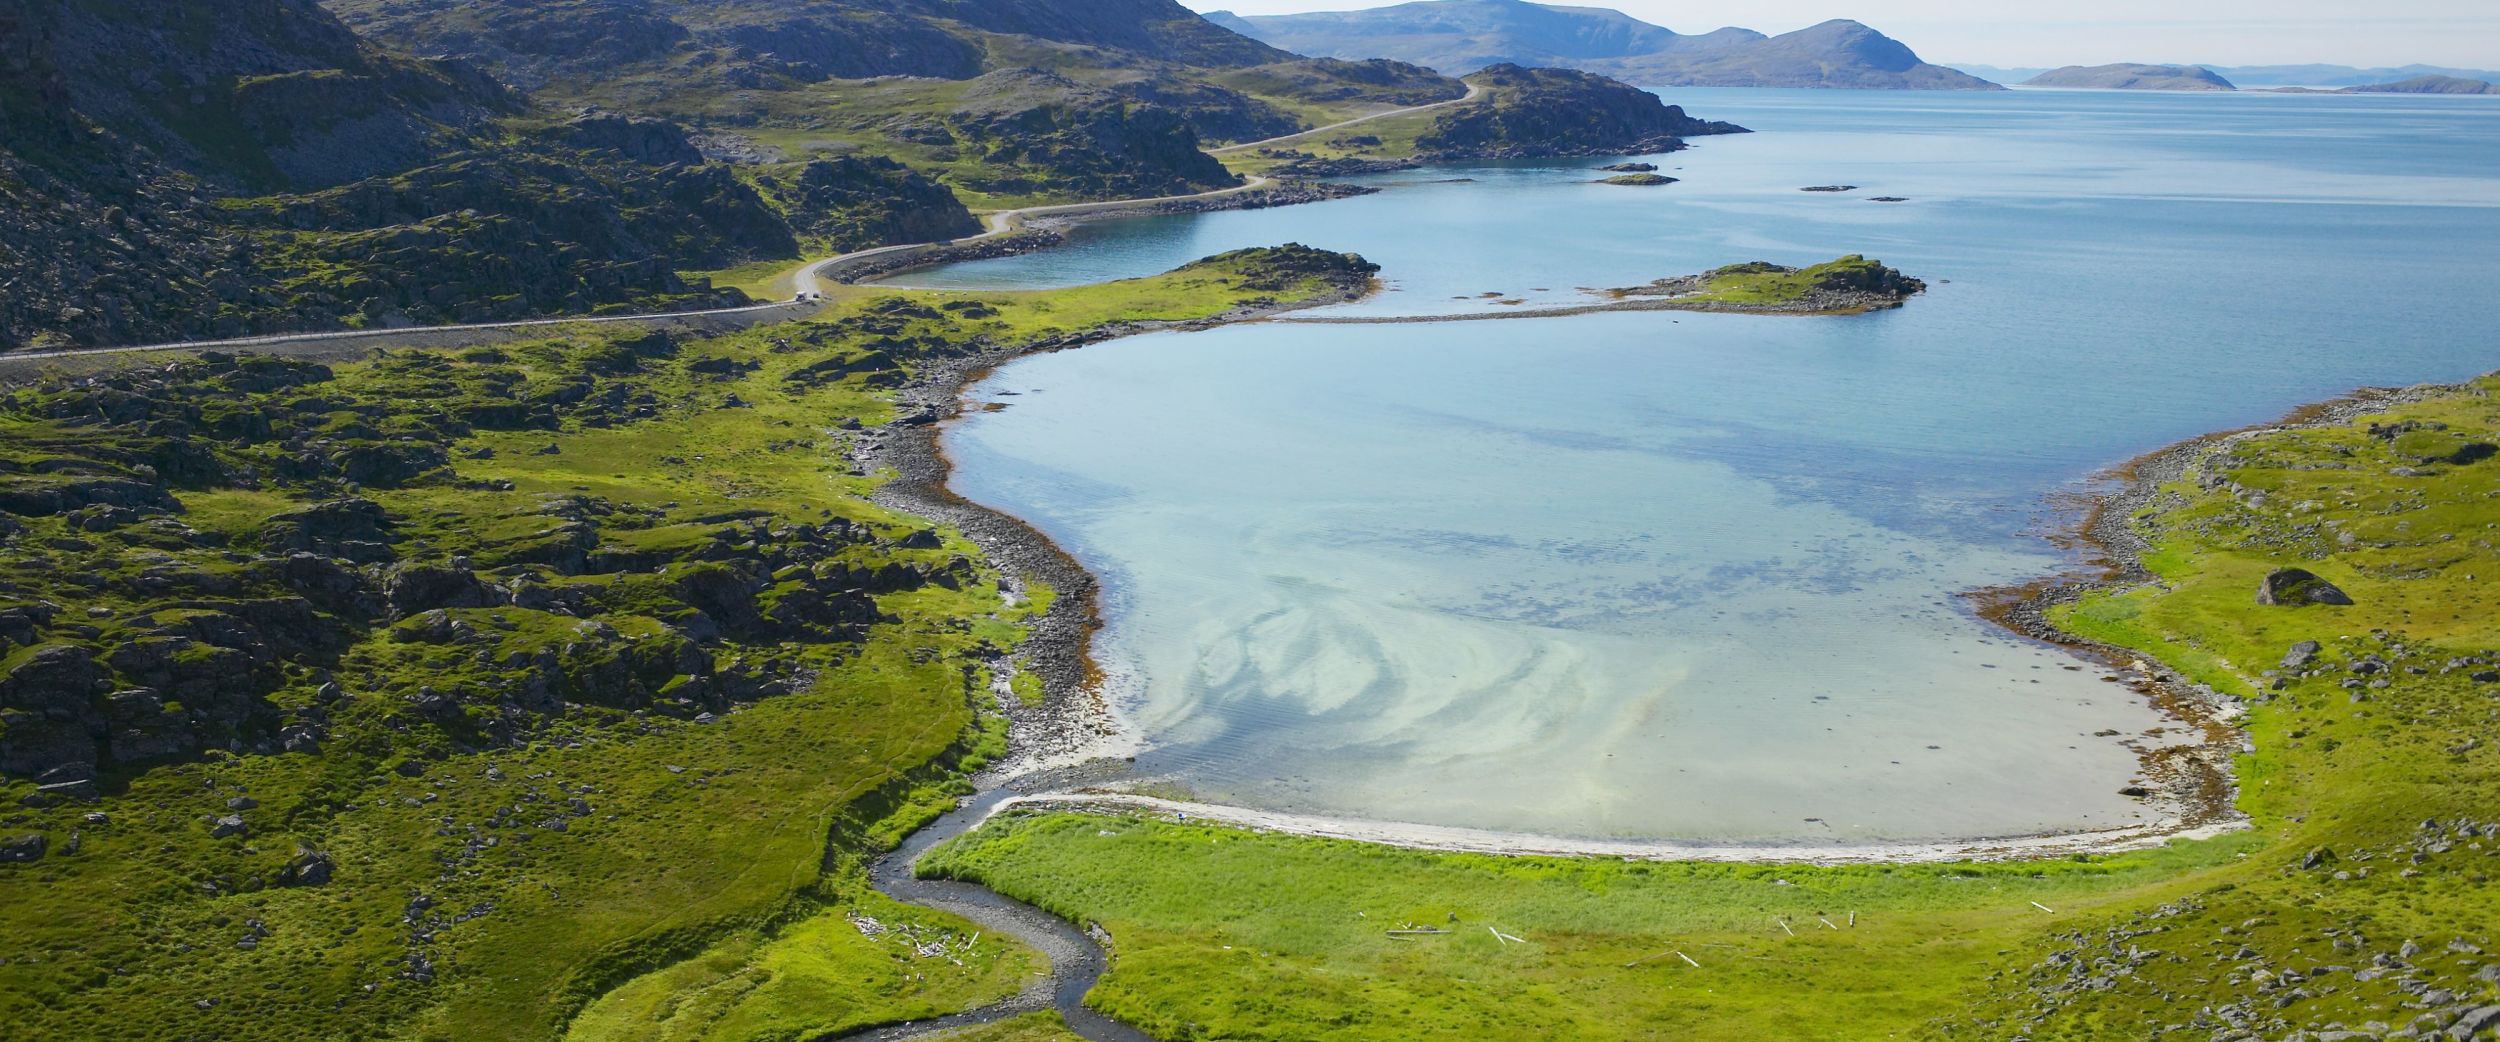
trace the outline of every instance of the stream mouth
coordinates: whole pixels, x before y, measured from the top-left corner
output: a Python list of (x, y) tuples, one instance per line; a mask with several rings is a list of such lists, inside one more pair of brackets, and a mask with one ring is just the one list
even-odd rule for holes
[(1007, 1000), (943, 1017), (885, 1026), (834, 1038), (867, 1042), (887, 1042), (996, 1021), (1044, 1009), (1054, 1009), (1073, 1032), (1093, 1042), (1155, 1042), (1150, 1035), (1084, 1006), (1084, 998), (1108, 967), (1108, 953), (1092, 936), (1063, 920), (975, 883), (917, 878), (914, 870), (919, 859), (930, 850), (979, 826), (1001, 803), (1019, 794), (1015, 781), (991, 781), (975, 795), (906, 838), (902, 844), (870, 864), (869, 877), (873, 889), (899, 902), (953, 913), (987, 930), (1012, 937), (1042, 952), (1048, 963), (1046, 976)]

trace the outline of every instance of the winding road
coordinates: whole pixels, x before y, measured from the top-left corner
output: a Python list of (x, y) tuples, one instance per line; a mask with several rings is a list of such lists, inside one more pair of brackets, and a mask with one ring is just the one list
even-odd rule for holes
[(1476, 99), (1482, 95), (1484, 88), (1475, 84), (1467, 84), (1467, 92), (1458, 98), (1379, 112), (1271, 138), (1225, 146), (1208, 150), (1209, 154), (1218, 155), (1278, 144), (1354, 125), (1397, 116), (1427, 111), (1462, 104)]

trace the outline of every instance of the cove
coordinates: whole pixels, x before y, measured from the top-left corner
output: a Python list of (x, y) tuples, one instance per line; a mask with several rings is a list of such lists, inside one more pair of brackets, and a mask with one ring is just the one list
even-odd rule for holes
[(2257, 422), (2358, 384), (2456, 379), (2496, 367), (2485, 280), (2500, 247), (2500, 105), (2451, 98), (1666, 91), (1667, 100), (1763, 131), (1656, 159), (1684, 183), (1652, 190), (1595, 186), (1587, 163), (1448, 168), (1389, 175), (1380, 195), (1308, 207), (1132, 221), (1084, 229), (1069, 249), (916, 273), (905, 285), (1058, 286), (1153, 271), (1232, 246), (1298, 239), (1382, 262), (1391, 290), (1334, 313), (1440, 314), (1586, 299), (1581, 292), (1757, 258), (1796, 265), (1861, 251), (1931, 281), (1933, 291), (1899, 312), (1831, 320), (1649, 313), (1391, 327), (1255, 325), (1135, 338), (1013, 363), (973, 390), (984, 403), (946, 433), (960, 493), (1036, 524), (1102, 577), (1107, 624), (1095, 649), (1144, 748), (1137, 769), (1204, 798), (1277, 810), (1580, 836), (1811, 843), (1956, 839), (2125, 826), (2150, 813), (2126, 795), (2139, 746), (2172, 740), (2174, 725), (2080, 659), (2006, 635), (1966, 612), (1962, 592), (2040, 577), (2066, 563), (2042, 536), (2051, 498), (2130, 456), (2205, 430)]

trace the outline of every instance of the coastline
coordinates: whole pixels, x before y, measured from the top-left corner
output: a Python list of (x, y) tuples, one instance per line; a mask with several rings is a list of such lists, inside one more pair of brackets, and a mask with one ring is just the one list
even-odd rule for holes
[(850, 460), (865, 472), (891, 468), (895, 476), (870, 495), (871, 501), (961, 530), (1021, 591), (1025, 582), (1038, 579), (1053, 590), (1053, 600), (1018, 649), (1003, 657), (1002, 665), (1040, 678), (1046, 696), (1037, 707), (1003, 696), (999, 704), (1010, 719), (1010, 754), (977, 782), (985, 791), (1017, 780), (1029, 785), (1043, 777), (1073, 781), (1102, 771), (1132, 751), (1135, 738), (1114, 725), (1112, 709), (1102, 692), (1103, 675), (1091, 655), (1093, 633), (1102, 626), (1097, 578), (1054, 540), (1026, 521), (962, 497), (947, 485), (953, 467), (940, 442), (946, 423), (963, 415), (965, 392), (999, 367), (1023, 356), (1066, 350), (1145, 333), (1201, 330), (1364, 299), (1380, 289), (1379, 279), (1306, 300), (1237, 308), (1208, 318), (1179, 322), (1122, 322), (929, 364), (895, 394), (896, 420), (851, 437)]
[(2148, 548), (2128, 523), (2195, 461), (2250, 434), (2329, 424), (2448, 390), (2450, 385), (2358, 389), (2342, 397), (2299, 407), (2276, 422), (2205, 434), (2151, 451), (2102, 472), (2112, 487), (2071, 497), (2073, 523), (2047, 535), (2055, 543), (2085, 553), (2080, 568), (2017, 586), (1976, 590), (1963, 594), (1975, 616), (2100, 664), (2169, 718), (2197, 732), (2195, 742), (2147, 747), (2138, 754), (2160, 819), (2143, 824), (2101, 829), (1862, 844), (1595, 839), (1272, 811), (1151, 796), (1104, 787), (1120, 780), (1138, 739), (1117, 727), (1090, 655), (1092, 634), (1100, 625), (1097, 579), (1055, 542), (1022, 520), (963, 499), (944, 486), (951, 467), (940, 442), (943, 420), (960, 414), (962, 393), (1000, 364), (1028, 353), (1069, 349), (1137, 333), (1265, 320), (1313, 322), (1278, 315), (1362, 297), (1354, 294), (1282, 308), (1246, 309), (1198, 322), (1125, 325), (990, 353), (938, 369), (901, 393), (909, 417), (858, 457), (864, 466), (894, 465), (899, 477), (879, 492), (879, 501), (960, 527), (1003, 567), (1024, 570), (1053, 584), (1061, 595), (1019, 652), (1025, 666), (1042, 675), (1049, 697), (1040, 708), (1012, 706), (1011, 756), (981, 780), (982, 808), (953, 824), (966, 832), (1000, 812), (1053, 811), (1146, 815), (1278, 833), (1442, 852), (1761, 863), (1906, 863), (2043, 858), (2140, 850), (2178, 839), (2207, 839), (2251, 827), (2237, 808), (2232, 758), (2244, 748), (2237, 699), (2191, 680), (2145, 654), (2068, 634), (2047, 622), (2046, 611), (2097, 590), (2151, 581), (2139, 557)]

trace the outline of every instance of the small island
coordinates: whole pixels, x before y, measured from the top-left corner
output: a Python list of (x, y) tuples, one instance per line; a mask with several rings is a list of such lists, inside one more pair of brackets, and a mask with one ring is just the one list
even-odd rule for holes
[[(1348, 325), (1416, 324), (1546, 318), (1618, 312), (1681, 311), (1768, 315), (1852, 315), (1900, 307), (1911, 297), (1926, 291), (1926, 283), (1872, 259), (1851, 255), (1801, 269), (1758, 261), (1721, 267), (1705, 273), (1662, 279), (1640, 286), (1592, 291), (1605, 298), (1603, 302), (1499, 311), (1476, 311), (1437, 315), (1287, 315), (1267, 320), (1285, 324)], [(1504, 298), (1493, 303), (1516, 304), (1518, 300)], [(1481, 299), (1500, 297), (1500, 293), (1486, 293)]]
[(1594, 183), (1609, 185), (1628, 186), (1659, 186), (1676, 183), (1679, 179), (1654, 173), (1625, 173), (1600, 179)]
[(1601, 171), (1617, 173), (1645, 173), (1657, 171), (1658, 167), (1654, 164), (1642, 162), (1624, 162), (1598, 167)]
[(2231, 91), (2236, 89), (2231, 82), (2208, 69), (2198, 66), (2158, 65), (2120, 63), (2092, 67), (2070, 66), (2049, 71), (2026, 81), (2025, 86), (2095, 89), (2194, 91)]
[(1681, 309), (1762, 313), (1811, 314), (1846, 314), (1896, 308), (1927, 288), (1923, 281), (1858, 254), (1800, 269), (1758, 261), (1721, 267), (1706, 273), (1658, 280), (1647, 285), (1609, 290), (1606, 294), (1618, 300), (1683, 305)]

